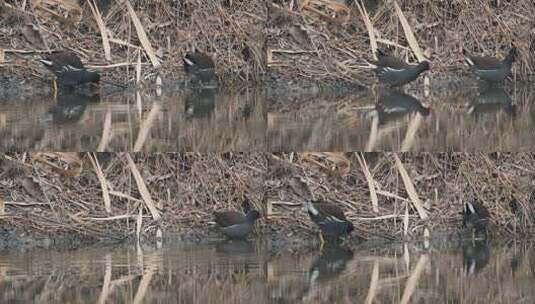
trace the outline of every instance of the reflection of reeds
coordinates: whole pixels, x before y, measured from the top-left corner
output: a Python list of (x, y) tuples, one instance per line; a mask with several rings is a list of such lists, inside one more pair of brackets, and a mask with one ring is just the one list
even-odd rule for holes
[(150, 111), (145, 120), (142, 121), (139, 128), (139, 132), (138, 136), (134, 145), (133, 152), (137, 152), (141, 151), (144, 144), (155, 120), (160, 113), (161, 109), (161, 105), (158, 103), (153, 103), (152, 107)]
[(403, 140), (400, 151), (405, 152), (410, 151), (414, 143), (416, 137), (416, 133), (423, 119), (422, 115), (418, 113), (416, 113), (411, 120), (411, 121), (407, 129), (405, 138)]
[(110, 292), (112, 273), (112, 261), (111, 256), (110, 254), (106, 254), (104, 259), (105, 261), (105, 269), (103, 282), (102, 286), (102, 290), (98, 299), (98, 304), (102, 304), (106, 303)]
[(133, 303), (136, 304), (145, 302), (144, 299), (154, 274), (155, 270), (156, 270), (154, 265), (150, 265), (147, 269), (145, 269), (140, 282), (134, 298)]
[(103, 152), (107, 150), (109, 142), (111, 138), (112, 115), (110, 110), (107, 110), (105, 116), (104, 123), (101, 140), (97, 148), (97, 152)]
[(374, 105), (371, 97), (354, 98), (350, 101), (347, 97), (337, 98), (336, 102), (326, 103), (324, 107), (319, 97), (298, 109), (281, 112), (269, 112), (268, 117), (270, 124), (268, 136), (270, 150), (303, 151), (317, 150), (326, 151), (381, 151), (385, 150), (416, 151), (480, 151), (497, 150), (501, 151), (520, 150), (528, 150), (535, 142), (532, 132), (535, 125), (534, 91), (526, 87), (510, 94), (516, 107), (513, 116), (498, 108), (494, 113), (487, 113), (477, 116), (466, 115), (465, 103), (470, 102), (475, 98), (476, 90), (463, 89), (454, 95), (450, 93), (439, 93), (424, 100), (432, 105), (433, 111), (429, 116), (419, 117), (414, 113), (385, 124), (379, 124), (375, 115), (370, 114)]
[[(150, 303), (157, 302), (196, 303), (212, 303), (224, 301), (235, 303), (249, 303), (252, 297), (260, 304), (286, 301), (293, 303), (343, 302), (349, 299), (351, 303), (397, 303), (420, 302), (426, 303), (459, 301), (469, 303), (486, 303), (491, 299), (498, 299), (502, 302), (513, 303), (534, 299), (535, 293), (532, 287), (533, 271), (535, 264), (533, 246), (528, 243), (517, 243), (502, 247), (491, 247), (488, 260), (482, 264), (477, 274), (466, 274), (461, 271), (465, 256), (471, 254), (456, 244), (445, 243), (431, 253), (421, 255), (406, 251), (414, 261), (412, 267), (406, 267), (401, 246), (381, 247), (357, 250), (342, 272), (328, 280), (320, 282), (311, 290), (311, 266), (319, 253), (294, 253), (280, 252), (274, 257), (261, 250), (250, 254), (237, 257), (216, 252), (212, 246), (196, 246), (160, 251), (143, 251), (137, 259), (133, 248), (87, 248), (79, 250), (57, 251), (40, 250), (0, 256), (0, 272), (4, 284), (0, 284), (0, 302), (15, 300), (26, 302), (38, 301), (42, 303), (57, 302), (123, 302), (141, 301)], [(264, 270), (266, 263), (270, 263), (271, 277), (266, 276)]]
[[(50, 121), (44, 123), (42, 116), (46, 116), (50, 103), (6, 103), (8, 110), (2, 113), (9, 128), (0, 128), (0, 136), (13, 140), (0, 141), (0, 148), (7, 150), (63, 150), (67, 147), (71, 150), (102, 150), (110, 151), (132, 149), (139, 135), (145, 133), (146, 137), (141, 149), (163, 151), (267, 151), (362, 151), (404, 150), (417, 151), (484, 151), (493, 150), (504, 151), (517, 150), (524, 151), (535, 145), (535, 138), (531, 135), (535, 124), (534, 91), (524, 87), (518, 87), (516, 91), (509, 93), (517, 110), (513, 117), (501, 110), (476, 116), (466, 114), (466, 104), (475, 98), (476, 90), (464, 89), (452, 96), (451, 92), (437, 93), (426, 100), (431, 104), (434, 111), (419, 122), (413, 113), (393, 122), (381, 123), (374, 115), (374, 94), (365, 93), (357, 95), (337, 96), (322, 95), (314, 97), (306, 96), (291, 102), (279, 102), (276, 111), (267, 112), (266, 96), (257, 90), (247, 94), (226, 94), (216, 95), (214, 109), (210, 115), (189, 119), (184, 115), (185, 97), (182, 92), (162, 96), (158, 101), (162, 110), (157, 114), (149, 131), (140, 127), (153, 107), (153, 103), (140, 92), (143, 102), (137, 102), (137, 94), (127, 94), (103, 98), (101, 103), (88, 105), (79, 121), (59, 126)], [(27, 119), (20, 119), (22, 113), (27, 114)]]
[(379, 276), (379, 262), (375, 260), (374, 264), (371, 277), (370, 280), (370, 285), (367, 297), (366, 298), (366, 304), (370, 304), (374, 302), (374, 299), (377, 292)]
[(408, 303), (415, 290), (420, 279), (422, 273), (428, 262), (429, 258), (425, 253), (419, 258), (418, 262), (410, 276), (405, 287), (402, 298), (400, 303), (404, 304)]

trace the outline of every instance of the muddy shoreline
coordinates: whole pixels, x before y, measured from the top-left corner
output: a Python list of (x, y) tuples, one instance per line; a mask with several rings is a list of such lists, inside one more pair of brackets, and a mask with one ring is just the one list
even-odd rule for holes
[[(219, 82), (218, 89), (223, 92), (235, 92), (247, 88), (259, 88), (267, 91), (276, 98), (291, 94), (312, 94), (322, 92), (331, 92), (340, 95), (347, 95), (371, 89), (386, 87), (371, 83), (369, 87), (342, 80), (326, 82), (318, 81), (302, 78), (287, 80), (280, 74), (272, 74), (263, 78), (262, 82), (234, 81), (230, 84), (222, 81)], [(32, 96), (52, 96), (52, 78), (21, 77), (17, 75), (7, 74), (0, 70), (0, 100), (10, 98), (21, 99)], [(406, 86), (403, 90), (411, 92), (425, 90), (436, 92), (453, 91), (458, 89), (474, 87), (488, 87), (487, 83), (478, 81), (472, 74), (466, 72), (459, 74), (451, 73), (431, 75), (425, 77), (430, 83), (424, 86), (424, 80), (420, 79)], [(160, 87), (164, 91), (189, 90), (196, 90), (196, 86), (191, 86), (187, 78), (163, 78), (161, 87), (156, 85), (156, 81), (153, 79), (139, 86), (129, 84), (125, 90), (109, 84), (102, 84), (102, 93), (109, 94), (122, 92), (153, 91)], [(521, 79), (509, 80), (502, 84), (493, 86), (507, 88), (518, 86), (529, 86), (535, 83), (535, 74)], [(77, 92), (90, 92), (90, 88), (83, 87), (77, 89)]]
[[(122, 240), (118, 238), (108, 239), (97, 239), (91, 236), (69, 232), (48, 235), (41, 232), (34, 232), (7, 225), (0, 225), (0, 250), (29, 250), (35, 248), (56, 249), (60, 250), (67, 249), (73, 249), (94, 246), (100, 247), (115, 244), (136, 244), (135, 237), (130, 235)], [(247, 242), (268, 242), (274, 250), (295, 252), (318, 247), (319, 243), (316, 233), (306, 231), (287, 233), (281, 233), (265, 231), (259, 231), (247, 238)], [(214, 243), (222, 243), (230, 241), (214, 227), (206, 227), (199, 229), (182, 229), (164, 233), (163, 244), (195, 244), (200, 245)], [(353, 234), (352, 236), (341, 241), (339, 245), (362, 248), (382, 247), (402, 244), (406, 243), (423, 248), (423, 239), (404, 240), (391, 240), (379, 237), (364, 240)], [(447, 242), (458, 242), (464, 240), (459, 231), (446, 231), (436, 234), (429, 239), (431, 244), (437, 245)], [(156, 246), (156, 237), (145, 234), (141, 239), (141, 245), (146, 246)]]
[[(166, 247), (179, 245), (190, 246), (198, 246), (239, 242), (268, 244), (267, 248), (274, 254), (299, 254), (318, 250), (320, 245), (316, 233), (306, 232), (286, 234), (262, 231), (250, 236), (245, 240), (229, 240), (214, 227), (210, 227), (196, 230), (182, 229), (178, 231), (170, 231), (164, 234), (161, 245), (157, 245), (155, 238), (146, 235), (141, 238), (140, 246), (145, 247), (151, 247), (156, 248), (160, 246)], [(93, 248), (122, 245), (136, 245), (135, 237), (127, 237), (122, 240), (114, 239), (95, 239), (89, 236), (67, 233), (51, 236), (52, 235), (33, 234), (14, 229), (7, 229), (0, 227), (0, 251), (27, 251), (35, 249), (60, 250), (72, 250), (93, 247)], [(462, 243), (474, 241), (460, 229), (453, 231), (445, 231), (433, 233), (427, 241), (422, 238), (402, 239), (391, 240), (379, 237), (364, 240), (354, 235), (339, 242), (335, 247), (341, 246), (357, 250), (373, 250), (396, 249), (402, 251), (405, 245), (411, 251), (422, 252), (453, 247), (458, 248)], [(487, 238), (484, 242), (491, 245), (508, 245), (512, 240), (503, 237)], [(531, 238), (527, 236), (515, 238), (515, 242), (532, 242)]]

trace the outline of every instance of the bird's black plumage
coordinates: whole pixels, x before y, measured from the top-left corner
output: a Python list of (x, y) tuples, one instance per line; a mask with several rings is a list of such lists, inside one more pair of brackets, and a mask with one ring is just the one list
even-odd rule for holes
[(325, 237), (333, 239), (336, 239), (342, 236), (350, 234), (354, 229), (353, 225), (346, 217), (342, 209), (333, 203), (319, 200), (320, 201), (306, 201), (304, 207), (311, 219), (320, 229)]
[(260, 213), (256, 210), (253, 209), (248, 211), (246, 215), (239, 212), (234, 211), (214, 212), (214, 219), (216, 223), (221, 229), (224, 234), (231, 238), (244, 238), (253, 230), (255, 222), (260, 217)]
[(191, 75), (193, 83), (202, 85), (203, 86), (210, 84), (216, 81), (215, 66), (213, 59), (208, 55), (198, 51), (188, 53), (183, 57), (184, 69), (187, 74)]
[(499, 82), (503, 81), (506, 77), (510, 75), (513, 62), (515, 61), (518, 54), (517, 47), (513, 46), (506, 57), (502, 60), (498, 60), (498, 59), (494, 57), (484, 56), (475, 56), (469, 55), (467, 51), (463, 49), (463, 53), (465, 57), (465, 62), (479, 78), (488, 82)]
[(207, 69), (214, 69), (215, 67), (214, 63), (211, 57), (205, 53), (199, 52), (193, 52), (191, 53), (187, 53), (183, 59), (185, 72), (192, 73), (198, 70)]
[(463, 217), (463, 227), (469, 229), (478, 234), (486, 233), (487, 231), (491, 216), (487, 208), (480, 203), (476, 201), (466, 202), (464, 206)]
[(43, 57), (40, 61), (45, 67), (54, 73), (59, 83), (66, 86), (74, 86), (86, 83), (98, 83), (100, 80), (100, 76), (97, 72), (86, 69), (77, 55), (72, 52), (64, 51), (56, 52)]
[(415, 65), (409, 64), (393, 56), (387, 55), (381, 50), (377, 48), (377, 60), (369, 62), (376, 67), (373, 70), (379, 81), (384, 84), (391, 86), (401, 86), (417, 79), (420, 74), (431, 68), (430, 62), (426, 61), (423, 61)]

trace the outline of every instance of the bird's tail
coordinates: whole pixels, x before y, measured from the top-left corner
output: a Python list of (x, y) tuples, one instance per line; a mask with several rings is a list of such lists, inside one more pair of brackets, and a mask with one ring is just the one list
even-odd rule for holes
[(473, 61), (470, 57), (466, 49), (463, 48), (462, 52), (463, 52), (464, 57), (464, 61), (465, 65), (470, 67), (474, 66), (474, 62)]
[(54, 63), (52, 61), (44, 59), (40, 59), (39, 61), (46, 66), (49, 67), (53, 66)]
[(464, 209), (466, 214), (476, 214), (476, 210), (474, 206), (471, 202), (467, 202), (465, 203), (465, 207)]
[(306, 200), (303, 204), (303, 210), (313, 215), (318, 215), (319, 212), (318, 211), (314, 206), (312, 202), (310, 200)]

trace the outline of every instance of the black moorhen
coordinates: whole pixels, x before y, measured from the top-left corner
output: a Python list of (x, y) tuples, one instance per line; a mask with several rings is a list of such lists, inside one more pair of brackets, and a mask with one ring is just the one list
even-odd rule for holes
[(223, 233), (227, 236), (232, 239), (243, 239), (252, 231), (254, 227), (255, 221), (261, 217), (258, 211), (250, 208), (248, 200), (247, 200), (242, 203), (242, 207), (244, 210), (248, 210), (246, 214), (234, 211), (214, 212), (214, 219), (216, 223), (220, 228)]
[(379, 120), (379, 124), (383, 125), (390, 121), (394, 121), (411, 113), (420, 113), (423, 117), (427, 116), (432, 112), (431, 108), (425, 106), (417, 99), (404, 93), (392, 90), (381, 92), (376, 107)]
[(492, 57), (484, 56), (483, 57), (477, 56), (469, 56), (466, 50), (463, 49), (463, 53), (465, 57), (465, 62), (479, 78), (485, 81), (493, 83), (502, 81), (511, 74), (512, 65), (516, 58), (517, 54), (517, 48), (513, 45), (507, 56), (501, 61), (496, 58)]
[(311, 219), (320, 229), (320, 248), (323, 248), (326, 241), (337, 241), (339, 237), (350, 234), (354, 229), (353, 224), (346, 218), (342, 209), (338, 206), (329, 202), (319, 200), (315, 201), (305, 201), (303, 208), (309, 215)]
[(215, 72), (215, 67), (213, 59), (208, 55), (204, 53), (198, 51), (194, 51), (185, 55), (183, 59), (185, 73), (192, 75), (194, 81), (203, 83), (204, 84), (209, 83), (214, 81), (216, 77)]
[(393, 87), (397, 86), (401, 86), (415, 80), (423, 72), (431, 69), (431, 64), (427, 61), (423, 61), (415, 65), (406, 63), (395, 57), (387, 55), (381, 50), (377, 48), (377, 61), (370, 61), (370, 64), (375, 67), (373, 70), (380, 82)]
[(39, 61), (48, 69), (54, 73), (59, 83), (65, 86), (73, 87), (74, 86), (87, 83), (100, 83), (100, 76), (97, 72), (86, 69), (79, 58), (75, 53), (67, 51), (61, 51), (50, 54)]
[(289, 179), (289, 185), (300, 197), (304, 199), (303, 210), (307, 212), (312, 220), (320, 229), (320, 247), (322, 250), (326, 240), (336, 242), (339, 237), (350, 234), (354, 229), (353, 224), (346, 218), (342, 209), (335, 204), (321, 200), (314, 200), (313, 195), (304, 179), (298, 176), (295, 176)]
[(486, 237), (488, 227), (490, 220), (490, 214), (487, 208), (480, 203), (476, 201), (468, 202), (464, 203), (463, 220), (463, 227), (471, 232), (473, 239), (477, 235)]

